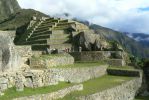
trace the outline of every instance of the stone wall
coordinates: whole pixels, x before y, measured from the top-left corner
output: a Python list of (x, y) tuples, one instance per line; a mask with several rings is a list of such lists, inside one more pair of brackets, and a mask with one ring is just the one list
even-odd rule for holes
[(17, 91), (23, 91), (25, 86), (26, 87), (35, 88), (40, 87), (52, 85), (57, 85), (60, 81), (74, 83), (80, 83), (88, 80), (91, 79), (98, 77), (100, 77), (106, 74), (107, 65), (103, 65), (98, 67), (94, 67), (72, 68), (53, 68), (42, 70), (27, 70), (23, 72), (17, 72), (6, 74), (8, 73), (4, 73), (0, 75), (0, 92), (2, 92), (9, 88), (16, 86)]
[(77, 85), (71, 86), (70, 87), (63, 89), (59, 90), (55, 92), (44, 94), (35, 95), (26, 97), (22, 97), (14, 99), (12, 100), (53, 100), (62, 98), (68, 94), (75, 91), (79, 91), (83, 90), (83, 85), (81, 84)]
[(52, 77), (51, 79), (58, 80), (58, 81), (62, 81), (74, 83), (80, 83), (88, 80), (91, 79), (95, 78), (100, 77), (106, 74), (107, 65), (103, 65), (101, 66), (95, 67), (91, 67), (75, 68), (53, 68), (49, 69), (49, 73), (51, 73)]
[[(81, 52), (76, 52), (70, 53), (75, 59), (77, 61), (97, 61), (104, 60), (111, 57), (111, 53), (117, 53), (118, 55), (122, 53), (120, 52), (122, 51), (85, 51)], [(121, 56), (123, 55), (119, 55)]]
[(142, 71), (140, 70), (129, 70), (115, 69), (107, 69), (107, 73), (110, 75), (123, 76), (136, 77), (141, 77), (142, 75)]
[(121, 59), (108, 59), (107, 62), (110, 66), (125, 66), (126, 64), (125, 60)]
[(10, 71), (14, 71), (20, 69), (22, 63), (22, 59), (21, 59), (20, 55), (19, 55), (15, 45), (14, 46), (13, 42), (15, 35), (15, 31), (0, 31), (0, 72)]
[(62, 66), (67, 65), (74, 64), (74, 58), (72, 56), (68, 55), (63, 55), (61, 56), (55, 56), (47, 57), (46, 59), (42, 58), (38, 57), (40, 58), (36, 57), (38, 58), (34, 57), (36, 58), (31, 58), (30, 61), (30, 67), (33, 68), (45, 68), (57, 66)]
[(136, 78), (132, 80), (124, 83), (118, 86), (114, 87), (113, 88), (102, 91), (101, 92), (86, 96), (83, 96), (76, 99), (79, 100), (134, 100), (134, 98), (137, 92), (141, 86), (142, 80), (142, 78)]

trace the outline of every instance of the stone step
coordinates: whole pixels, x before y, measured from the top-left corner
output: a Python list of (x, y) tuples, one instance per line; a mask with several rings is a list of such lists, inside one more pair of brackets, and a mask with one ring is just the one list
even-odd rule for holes
[(52, 28), (53, 25), (51, 24), (47, 25), (45, 25), (39, 26), (37, 29), (36, 27), (37, 31), (39, 29), (48, 28)]
[(45, 23), (49, 23), (54, 22), (58, 23), (59, 22), (58, 19), (52, 19), (54, 20), (49, 20), (42, 22)]
[(27, 40), (30, 40), (28, 41), (32, 40), (45, 39), (46, 39), (50, 38), (50, 34), (46, 34), (48, 35), (43, 35), (33, 36)]
[(46, 22), (48, 23), (43, 23), (40, 25), (38, 26), (40, 27), (50, 25), (55, 25), (55, 22)]
[(65, 26), (68, 25), (66, 26), (70, 25), (75, 24), (75, 22), (71, 22), (65, 23), (67, 22), (63, 23), (58, 23), (57, 26)]
[(52, 34), (52, 32), (50, 31), (42, 31), (44, 32), (39, 32), (35, 33), (31, 36), (34, 36), (32, 37), (40, 35), (45, 35)]
[(70, 21), (67, 19), (63, 19), (65, 20), (60, 20), (58, 21), (64, 23), (62, 22), (66, 23), (64, 22), (68, 23)]
[(37, 45), (33, 45), (31, 46), (33, 51), (45, 51), (47, 47), (48, 49), (49, 45), (44, 44), (46, 45), (39, 44), (35, 44)]
[(51, 39), (53, 40), (49, 39), (48, 41), (48, 44), (57, 44), (70, 43), (70, 39), (68, 38), (64, 39)]
[(42, 29), (35, 30), (34, 33), (42, 32), (45, 31), (49, 31), (51, 29), (49, 28), (40, 28)]
[(36, 44), (47, 44), (47, 42), (48, 44), (47, 39), (41, 39), (37, 40), (28, 41), (25, 43), (31, 45)]
[(69, 28), (69, 26), (65, 27), (67, 26), (57, 26), (52, 29), (57, 30), (64, 30)]

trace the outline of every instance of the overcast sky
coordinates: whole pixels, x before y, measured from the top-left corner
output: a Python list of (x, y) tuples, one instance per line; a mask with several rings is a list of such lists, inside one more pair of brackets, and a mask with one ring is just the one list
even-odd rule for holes
[(108, 27), (113, 29), (121, 31), (134, 32), (138, 32), (149, 33), (149, 0), (18, 0), (18, 1), (22, 8), (30, 8), (38, 10), (49, 15), (57, 15), (65, 13), (69, 13), (71, 16), (86, 20), (87, 20), (93, 23), (98, 24), (102, 26)]

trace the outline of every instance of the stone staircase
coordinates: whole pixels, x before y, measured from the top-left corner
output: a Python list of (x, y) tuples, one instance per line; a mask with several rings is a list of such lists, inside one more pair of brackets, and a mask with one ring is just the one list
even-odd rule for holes
[(64, 49), (69, 48), (69, 50), (72, 46), (71, 42), (72, 38), (72, 34), (65, 30), (74, 25), (75, 25), (75, 22), (63, 19), (55, 18), (48, 18), (48, 19), (37, 21), (30, 27), (28, 29), (27, 33), (20, 39), (22, 44), (25, 45), (30, 45), (32, 46), (32, 50), (37, 51), (42, 51), (46, 49), (46, 48), (50, 46), (51, 49), (55, 49), (66, 50)]

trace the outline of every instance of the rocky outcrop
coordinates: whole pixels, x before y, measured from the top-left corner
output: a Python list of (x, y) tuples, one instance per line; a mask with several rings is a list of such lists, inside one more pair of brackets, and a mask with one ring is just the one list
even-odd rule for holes
[(77, 85), (76, 85), (68, 87), (64, 89), (58, 90), (58, 91), (46, 94), (42, 94), (25, 97), (22, 97), (14, 99), (12, 100), (53, 100), (62, 98), (68, 94), (75, 91), (79, 91), (83, 90), (83, 85), (81, 84)]
[(103, 50), (104, 48), (108, 48), (109, 46), (109, 44), (105, 41), (107, 40), (103, 39), (104, 38), (99, 35), (94, 33), (95, 32), (91, 30), (87, 30), (83, 32), (82, 31), (79, 35), (79, 39), (78, 42), (79, 46), (81, 46), (83, 50), (87, 50), (91, 51), (98, 50)]
[(17, 69), (21, 68), (21, 64), (22, 62), (21, 57), (20, 57), (14, 44), (13, 45), (13, 41), (15, 34), (15, 32), (13, 31), (0, 31), (0, 72), (12, 71), (19, 70)]
[(0, 21), (6, 18), (11, 14), (21, 9), (17, 1), (18, 0), (0, 0)]

